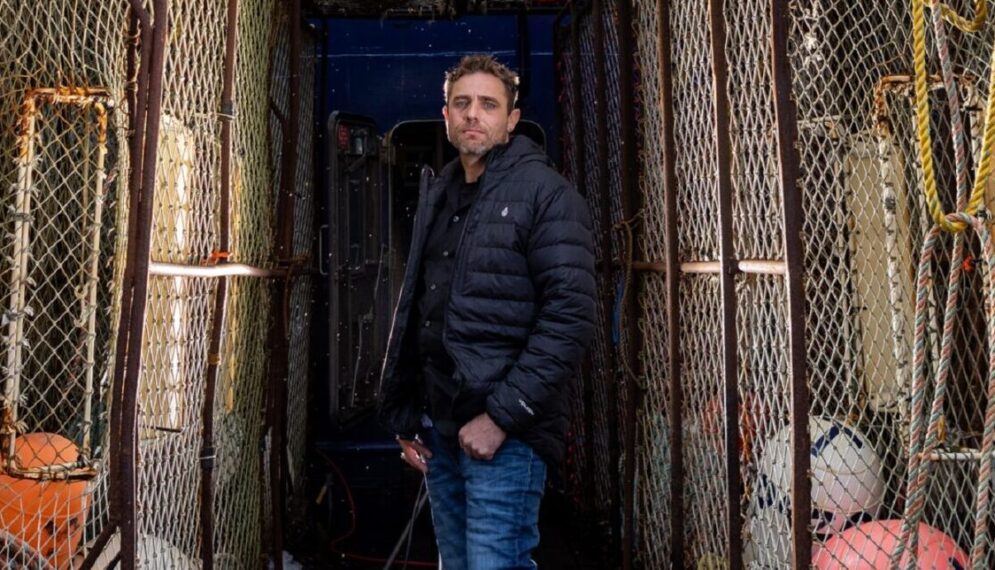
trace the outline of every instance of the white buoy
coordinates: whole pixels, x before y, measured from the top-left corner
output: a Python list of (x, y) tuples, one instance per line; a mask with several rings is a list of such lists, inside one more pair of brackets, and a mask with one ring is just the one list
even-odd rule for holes
[[(200, 561), (196, 561), (173, 544), (157, 536), (140, 534), (136, 547), (137, 555), (141, 563), (141, 568), (153, 570), (198, 570), (201, 565)], [(96, 562), (93, 568), (107, 568), (120, 551), (120, 534), (116, 533), (111, 538)]]
[[(812, 528), (817, 535), (828, 538), (855, 524), (874, 519), (877, 515), (883, 500), (885, 485), (881, 475), (882, 461), (868, 439), (859, 430), (832, 419), (815, 417), (809, 420), (812, 485)], [(791, 525), (790, 520), (790, 493), (793, 468), (790, 440), (790, 426), (785, 426), (766, 441), (758, 467), (758, 478), (747, 510), (746, 547), (750, 552), (751, 568), (790, 568)]]

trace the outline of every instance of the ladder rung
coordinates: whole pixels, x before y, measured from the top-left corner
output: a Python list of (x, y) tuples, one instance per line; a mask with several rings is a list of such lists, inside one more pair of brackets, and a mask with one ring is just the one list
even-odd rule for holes
[[(929, 461), (944, 462), (955, 462), (978, 461), (982, 458), (981, 450), (971, 449), (953, 452), (951, 451), (933, 451), (928, 456)], [(995, 459), (995, 452), (991, 452), (990, 456)]]

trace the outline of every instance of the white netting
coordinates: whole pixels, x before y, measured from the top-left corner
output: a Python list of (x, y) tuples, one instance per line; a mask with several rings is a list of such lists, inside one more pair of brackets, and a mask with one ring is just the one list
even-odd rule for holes
[[(0, 555), (3, 565), (29, 564), (30, 555), (42, 555), (58, 567), (69, 567), (78, 548), (102, 528), (107, 516), (106, 472), (108, 377), (111, 371), (116, 321), (113, 312), (119, 292), (124, 243), (121, 226), (128, 207), (123, 191), (127, 177), (126, 112), (120, 108), (124, 99), (127, 34), (126, 3), (113, 1), (71, 9), (68, 2), (54, 2), (47, 11), (19, 1), (0, 2), (0, 31), (5, 39), (0, 54), (0, 185), (2, 189), (0, 261), (0, 303), (3, 307), (4, 380), (3, 473), (0, 478), (0, 526), (5, 529)], [(74, 472), (82, 478), (73, 481), (53, 480)]]
[[(905, 508), (909, 407), (916, 267), (924, 233), (932, 223), (925, 207), (912, 95), (912, 39), (908, 4), (790, 2), (790, 57), (798, 116), (806, 303), (807, 365), (812, 404), (813, 538), (818, 555), (852, 566), (887, 554)], [(733, 241), (736, 259), (766, 261), (759, 270), (783, 263), (783, 209), (778, 183), (777, 134), (772, 97), (770, 4), (753, 0), (728, 0), (724, 5), (728, 70), (729, 125), (715, 125), (709, 12), (706, 3), (670, 3), (670, 27), (663, 35), (674, 61), (670, 70), (659, 70), (656, 2), (636, 3), (634, 24), (644, 209), (640, 253), (644, 261), (664, 262), (664, 231), (676, 231), (680, 263), (699, 262), (696, 271), (711, 271), (718, 261), (716, 128), (727, 129), (731, 142)], [(725, 452), (721, 357), (721, 306), (717, 277), (685, 273), (679, 299), (684, 425), (685, 537), (668, 536), (670, 482), (667, 408), (666, 299), (663, 274), (644, 272), (641, 297), (647, 394), (640, 415), (638, 506), (641, 560), (655, 568), (669, 563), (669, 546), (681, 547), (690, 565), (717, 564), (727, 556)], [(787, 306), (782, 275), (737, 276), (741, 467), (744, 558), (750, 567), (787, 568), (790, 558), (790, 447), (788, 439)], [(981, 253), (977, 238), (969, 238), (950, 367), (951, 377), (941, 430), (940, 452), (979, 448), (988, 375), (981, 275), (972, 262)], [(582, 76), (573, 77), (570, 50), (562, 50), (561, 67), (565, 138), (584, 120), (590, 143), (579, 149), (565, 145), (567, 172), (585, 181), (593, 214), (600, 216), (597, 174), (599, 145), (617, 145), (617, 133), (600, 142), (595, 135), (593, 49), (615, 54), (611, 33), (603, 47), (593, 45), (589, 21), (581, 21)], [(973, 537), (977, 459), (934, 463), (924, 514), (934, 541), (967, 552)], [(980, 155), (983, 106), (995, 26), (988, 24), (980, 34), (965, 34), (946, 26), (974, 165)], [(941, 200), (950, 207), (954, 200), (954, 155), (946, 92), (930, 78), (933, 144)], [(676, 147), (676, 228), (664, 228), (662, 128), (658, 82), (661, 71), (672, 79)], [(931, 266), (925, 344), (930, 379), (940, 366), (939, 340), (953, 238), (940, 236), (940, 254)], [(609, 339), (597, 338), (592, 354), (595, 407), (605, 409), (606, 382), (615, 380), (603, 369), (613, 347)], [(598, 450), (608, 449), (608, 425), (598, 418), (589, 434)], [(854, 558), (845, 558), (840, 543), (855, 545), (861, 528), (872, 538)], [(939, 74), (934, 34), (927, 31), (928, 72)], [(572, 84), (580, 80), (584, 94), (582, 115), (573, 117)], [(612, 474), (596, 467), (588, 476), (598, 482), (602, 501)], [(985, 538), (983, 568), (991, 565), (992, 538)], [(617, 284), (603, 278), (598, 284), (616, 293)], [(968, 14), (970, 2), (955, 2), (954, 9)], [(585, 172), (579, 172), (579, 152), (585, 152)], [(609, 152), (610, 167), (619, 153)], [(597, 255), (608, 255), (600, 242)]]

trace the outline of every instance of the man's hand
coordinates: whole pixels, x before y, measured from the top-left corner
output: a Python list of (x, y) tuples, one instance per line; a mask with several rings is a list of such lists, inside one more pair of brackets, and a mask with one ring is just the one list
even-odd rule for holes
[(417, 437), (412, 440), (397, 438), (402, 450), (401, 457), (407, 464), (424, 474), (428, 473), (428, 467), (426, 460), (432, 457), (432, 453)]
[(491, 460), (506, 438), (506, 433), (484, 412), (476, 417), (461, 428), (458, 435), (461, 448), (472, 458), (480, 460)]

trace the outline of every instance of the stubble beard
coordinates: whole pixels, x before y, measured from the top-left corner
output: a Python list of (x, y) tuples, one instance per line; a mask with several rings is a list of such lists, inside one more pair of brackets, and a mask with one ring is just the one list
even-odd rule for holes
[(458, 149), (460, 154), (480, 157), (485, 155), (492, 149), (494, 145), (487, 142), (482, 142), (477, 144), (465, 143), (461, 141), (458, 145)]
[(499, 141), (489, 137), (478, 143), (467, 142), (461, 134), (459, 134), (454, 144), (462, 155), (467, 155), (481, 157), (490, 152), (494, 147), (507, 141), (507, 139), (503, 141)]

